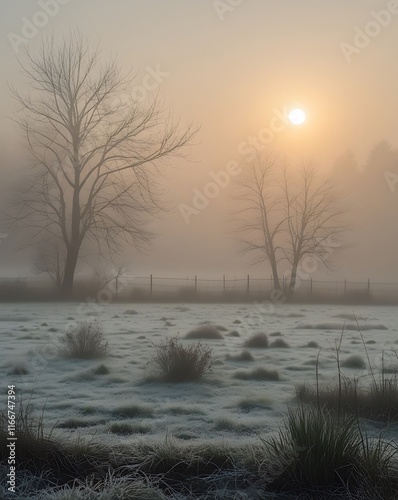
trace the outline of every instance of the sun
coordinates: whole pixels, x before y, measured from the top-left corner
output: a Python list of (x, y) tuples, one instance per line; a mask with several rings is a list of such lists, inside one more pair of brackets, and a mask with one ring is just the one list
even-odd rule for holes
[(306, 120), (306, 114), (302, 109), (296, 108), (292, 110), (291, 110), (288, 116), (289, 121), (294, 125), (302, 125)]

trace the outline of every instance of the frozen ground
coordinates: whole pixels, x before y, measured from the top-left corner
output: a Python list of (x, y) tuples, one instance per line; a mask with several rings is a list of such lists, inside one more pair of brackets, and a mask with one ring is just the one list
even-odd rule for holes
[[(4, 396), (7, 384), (15, 384), (19, 395), (29, 398), (40, 413), (44, 408), (45, 424), (58, 427), (56, 433), (64, 436), (87, 435), (110, 441), (143, 438), (164, 438), (166, 434), (187, 440), (207, 438), (242, 440), (255, 439), (256, 432), (271, 433), (277, 429), (289, 403), (294, 401), (295, 385), (304, 382), (315, 383), (315, 361), (320, 347), (320, 381), (329, 382), (337, 375), (333, 349), (345, 322), (346, 326), (341, 353), (342, 362), (353, 355), (360, 355), (368, 365), (368, 359), (353, 316), (358, 320), (373, 368), (378, 372), (384, 358), (384, 365), (392, 371), (397, 370), (398, 361), (392, 350), (398, 347), (397, 308), (376, 306), (356, 307), (313, 305), (279, 305), (272, 313), (255, 305), (136, 305), (116, 304), (102, 306), (98, 312), (95, 305), (62, 304), (0, 304), (0, 370)], [(213, 347), (213, 370), (197, 383), (170, 384), (146, 381), (152, 370), (148, 364), (154, 351), (153, 343), (179, 334), (182, 339), (189, 330), (206, 321), (222, 327), (223, 339), (201, 341)], [(109, 356), (103, 360), (66, 360), (57, 355), (58, 340), (68, 326), (93, 318), (93, 314), (101, 324), (110, 349)], [(271, 346), (266, 349), (250, 349), (255, 361), (236, 361), (229, 358), (242, 352), (242, 344), (249, 336), (259, 331), (267, 332)], [(259, 366), (279, 371), (280, 381), (241, 380), (233, 377), (237, 371), (249, 370)], [(370, 379), (369, 369), (342, 368), (345, 374), (361, 377), (366, 384)], [(129, 424), (128, 436), (111, 433), (110, 426), (115, 423)], [(290, 347), (272, 347), (272, 342), (281, 337)], [(108, 374), (95, 374), (94, 370), (103, 363), (108, 369)], [(229, 336), (230, 331), (237, 331), (240, 336)], [(396, 436), (397, 429), (392, 427), (388, 430)]]

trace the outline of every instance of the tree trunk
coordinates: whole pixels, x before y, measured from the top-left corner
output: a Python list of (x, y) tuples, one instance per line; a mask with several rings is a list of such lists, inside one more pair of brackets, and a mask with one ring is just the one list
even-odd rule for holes
[(68, 250), (65, 264), (64, 273), (62, 284), (62, 292), (65, 297), (71, 297), (73, 292), (74, 275), (75, 273), (78, 257), (78, 249), (73, 248)]
[(298, 262), (294, 262), (292, 267), (292, 271), (289, 286), (289, 294), (290, 296), (294, 295), (295, 289), (296, 288), (297, 274)]
[(60, 258), (58, 246), (56, 246), (56, 285), (57, 289), (60, 289), (62, 286), (62, 271)]
[(64, 296), (71, 297), (73, 293), (73, 286), (74, 278), (80, 247), (80, 219), (81, 215), (80, 210), (79, 181), (80, 183), (79, 167), (75, 168), (75, 182), (74, 186), (72, 210), (70, 244), (67, 252), (62, 289)]
[(273, 278), (274, 285), (274, 289), (279, 290), (281, 289), (280, 281), (279, 279), (276, 261), (272, 260), (271, 261), (271, 266)]

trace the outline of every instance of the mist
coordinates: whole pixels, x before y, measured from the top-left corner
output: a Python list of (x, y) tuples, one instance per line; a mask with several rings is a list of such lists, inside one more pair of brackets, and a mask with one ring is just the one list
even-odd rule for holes
[[(21, 132), (12, 120), (18, 105), (11, 97), (10, 86), (23, 92), (27, 90), (17, 59), (24, 61), (24, 48), (35, 54), (44, 36), (66, 34), (75, 28), (101, 48), (103, 58), (116, 56), (121, 66), (135, 75), (134, 94), (147, 103), (157, 94), (164, 102), (166, 109), (183, 124), (193, 122), (200, 128), (186, 157), (169, 161), (161, 181), (169, 210), (148, 224), (157, 238), (141, 253), (127, 245), (121, 250), (118, 262), (126, 266), (132, 275), (143, 273), (170, 276), (199, 274), (203, 276), (244, 275), (252, 270), (269, 275), (267, 262), (254, 267), (251, 259), (240, 256), (240, 245), (230, 228), (240, 174), (235, 175), (203, 209), (186, 219), (181, 212), (181, 205), (193, 206), (195, 193), (203, 191), (216, 173), (225, 170), (230, 162), (236, 162), (241, 173), (252, 152), (261, 148), (276, 152), (295, 166), (306, 160), (314, 160), (322, 174), (334, 176), (343, 187), (348, 208), (347, 219), (353, 229), (349, 236), (351, 248), (333, 257), (333, 276), (348, 279), (396, 280), (395, 261), (396, 236), (394, 232), (396, 156), (395, 118), (398, 104), (394, 94), (397, 71), (393, 50), (398, 35), (394, 26), (397, 21), (393, 3), (373, 2), (371, 7), (359, 1), (326, 5), (313, 2), (275, 4), (270, 2), (251, 1), (228, 7), (228, 3), (206, 2), (198, 4), (182, 2), (122, 2), (88, 1), (83, 4), (69, 2), (56, 8), (43, 27), (36, 28), (32, 20), (39, 19), (40, 4), (24, 1), (12, 6), (2, 6), (1, 24), (4, 35), (1, 50), (3, 69), (1, 80), (1, 173), (2, 205), (24, 171), (27, 161)], [(1, 268), (3, 275), (28, 275), (33, 271), (32, 251), (23, 251), (23, 238), (17, 232), (10, 234), (3, 223), (3, 232)], [(307, 118), (302, 126), (291, 125), (284, 117), (291, 107), (304, 108)], [(315, 276), (331, 276), (329, 271), (320, 268)], [(382, 259), (375, 258), (375, 254), (384, 254)]]

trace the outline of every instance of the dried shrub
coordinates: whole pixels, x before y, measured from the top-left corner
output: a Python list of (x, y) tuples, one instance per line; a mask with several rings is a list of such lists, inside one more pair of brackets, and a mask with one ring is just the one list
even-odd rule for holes
[(259, 332), (250, 337), (244, 344), (245, 347), (250, 348), (268, 348), (268, 339), (266, 334), (262, 332)]
[(208, 347), (203, 345), (199, 342), (196, 344), (190, 344), (186, 346), (182, 345), (178, 337), (164, 340), (161, 344), (155, 346), (156, 351), (152, 359), (152, 363), (161, 374), (164, 381), (172, 382), (180, 382), (198, 380), (211, 368), (211, 358), (212, 350)]
[(61, 354), (68, 358), (91, 359), (106, 357), (108, 350), (108, 343), (104, 340), (102, 331), (100, 325), (95, 321), (88, 321), (77, 324), (76, 326), (65, 332), (64, 336), (60, 339), (61, 345)]

